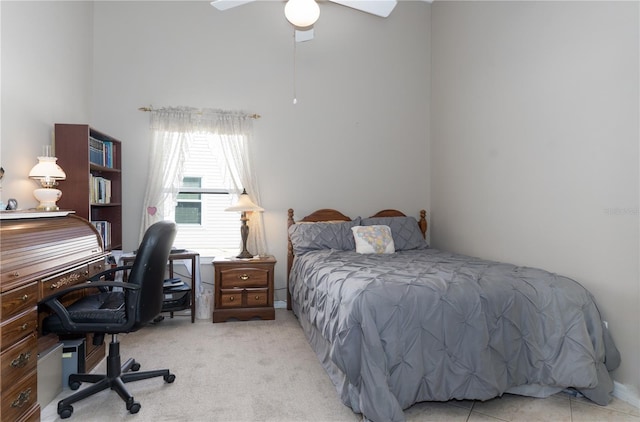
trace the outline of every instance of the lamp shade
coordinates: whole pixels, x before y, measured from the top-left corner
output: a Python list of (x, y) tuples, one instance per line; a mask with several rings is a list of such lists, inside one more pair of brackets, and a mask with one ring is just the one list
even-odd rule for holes
[(66, 179), (66, 175), (60, 166), (56, 163), (57, 159), (56, 157), (40, 156), (38, 158), (39, 162), (33, 167), (29, 173), (29, 178), (40, 179), (62, 180)]
[(238, 200), (235, 204), (230, 207), (226, 208), (225, 211), (247, 212), (250, 211), (264, 211), (264, 209), (257, 205), (252, 202), (245, 190), (244, 189), (242, 193), (239, 197)]
[(311, 26), (318, 20), (320, 13), (319, 7), (315, 0), (289, 0), (285, 6), (285, 16), (290, 23), (297, 27), (303, 28)]

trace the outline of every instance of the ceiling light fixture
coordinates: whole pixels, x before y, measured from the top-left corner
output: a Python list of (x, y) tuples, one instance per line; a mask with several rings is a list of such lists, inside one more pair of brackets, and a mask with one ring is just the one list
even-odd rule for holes
[(301, 28), (305, 28), (313, 25), (318, 20), (320, 13), (319, 7), (315, 0), (288, 0), (285, 6), (285, 16), (290, 23), (296, 27)]

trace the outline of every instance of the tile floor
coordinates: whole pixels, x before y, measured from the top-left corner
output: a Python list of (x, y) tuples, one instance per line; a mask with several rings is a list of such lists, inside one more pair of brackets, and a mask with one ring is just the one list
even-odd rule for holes
[(599, 406), (584, 398), (577, 398), (564, 393), (559, 393), (546, 399), (539, 399), (506, 394), (502, 397), (484, 402), (464, 401), (454, 401), (443, 403), (419, 403), (404, 411), (408, 422), (444, 421), (449, 422), (498, 422), (502, 421), (527, 422), (598, 422), (619, 421), (640, 422), (640, 409), (616, 398), (606, 407)]

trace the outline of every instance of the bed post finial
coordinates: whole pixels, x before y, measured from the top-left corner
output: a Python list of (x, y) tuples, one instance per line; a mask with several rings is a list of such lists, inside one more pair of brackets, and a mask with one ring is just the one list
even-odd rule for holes
[(426, 215), (426, 211), (424, 210), (420, 210), (420, 214), (419, 225), (421, 231), (424, 238), (426, 238), (427, 226)]
[(288, 218), (287, 223), (288, 221), (288, 227), (294, 224), (294, 210), (290, 208), (288, 210)]

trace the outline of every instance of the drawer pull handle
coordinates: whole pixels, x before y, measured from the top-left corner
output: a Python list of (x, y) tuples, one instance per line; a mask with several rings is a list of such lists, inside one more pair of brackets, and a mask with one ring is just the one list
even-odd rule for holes
[(10, 275), (14, 277), (19, 277), (20, 275), (21, 274), (17, 271), (16, 271)]
[(243, 274), (239, 276), (240, 279), (244, 281), (248, 280), (250, 277), (250, 276), (246, 274)]
[(29, 360), (31, 356), (31, 352), (23, 352), (25, 353), (20, 353), (20, 355), (11, 362), (10, 366), (14, 368), (20, 368), (25, 367)]
[(29, 297), (29, 295), (28, 294), (24, 294), (21, 298), (22, 301), (25, 302), (26, 302)]
[(20, 408), (24, 406), (30, 400), (31, 388), (28, 388), (20, 393), (17, 399), (15, 400), (11, 403), (11, 407), (16, 408)]
[(234, 301), (234, 296), (230, 296), (229, 299), (229, 301)]

